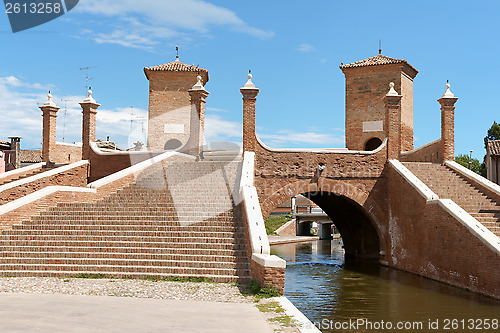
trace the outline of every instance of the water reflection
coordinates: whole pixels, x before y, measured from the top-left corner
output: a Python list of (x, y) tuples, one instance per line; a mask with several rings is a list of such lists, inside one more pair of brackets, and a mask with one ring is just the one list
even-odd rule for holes
[[(395, 323), (402, 321), (423, 323), (422, 329), (404, 330), (406, 332), (444, 331), (445, 319), (463, 320), (481, 318), (500, 319), (500, 302), (437, 282), (404, 272), (375, 265), (360, 265), (349, 267), (344, 265), (342, 249), (338, 241), (328, 241), (288, 244), (272, 246), (272, 253), (284, 258), (287, 262), (285, 289), (285, 294), (299, 310), (314, 322), (320, 322), (325, 319), (338, 323), (365, 318), (373, 322), (381, 321)], [(323, 332), (384, 332), (389, 330), (344, 329), (338, 330), (321, 326)], [(439, 319), (439, 330), (428, 330), (429, 321), (434, 322)], [(469, 332), (465, 329), (450, 330), (450, 332)], [(483, 331), (496, 332), (500, 329)]]

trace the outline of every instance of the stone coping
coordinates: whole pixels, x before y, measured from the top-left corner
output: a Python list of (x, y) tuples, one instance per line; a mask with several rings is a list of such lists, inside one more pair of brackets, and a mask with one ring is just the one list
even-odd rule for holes
[(66, 165), (50, 170), (22, 179), (17, 180), (0, 186), (0, 193), (6, 190), (22, 185), (44, 178), (52, 176), (84, 165), (89, 164), (89, 160), (84, 160), (67, 165)]
[(243, 207), (247, 221), (252, 253), (266, 254), (270, 255), (270, 248), (260, 205), (256, 188), (253, 183), (254, 177), (254, 162), (255, 154), (252, 152), (245, 152), (243, 160), (242, 172), (239, 195), (243, 203)]
[(438, 204), (477, 237), (479, 240), (500, 256), (500, 238), (494, 234), (482, 224), (473, 217), (462, 208), (453, 201), (449, 199), (439, 199), (437, 200), (431, 201), (428, 203), (434, 203)]
[(295, 325), (300, 332), (305, 333), (321, 333), (321, 331), (299, 310), (294, 306), (292, 302), (289, 301), (286, 297), (283, 296), (270, 299), (280, 303), (280, 304), (284, 310), (286, 315), (290, 316), (296, 321)]
[(445, 165), (447, 166), (465, 178), (470, 179), (494, 193), (500, 197), (500, 185), (496, 184), (485, 178), (459, 164), (454, 161), (445, 161)]
[(419, 179), (408, 169), (399, 161), (392, 159), (394, 160), (389, 160), (389, 164), (405, 179), (427, 200), (425, 201), (435, 200), (439, 199), (438, 195), (436, 194), (426, 185)]
[(484, 244), (499, 255), (500, 255), (500, 238), (494, 234), (462, 208), (450, 199), (441, 199), (400, 162), (396, 160), (390, 160), (389, 162), (394, 169), (418, 191), (426, 200), (427, 204), (437, 204), (440, 206), (471, 232)]
[(64, 192), (77, 192), (96, 193), (96, 190), (87, 188), (80, 187), (62, 186), (48, 186), (42, 189), (0, 206), (0, 216), (11, 211), (38, 200), (44, 197), (59, 191)]
[(5, 172), (0, 174), (0, 179), (10, 176), (14, 175), (28, 171), (34, 170), (35, 169), (40, 168), (46, 165), (46, 162), (41, 162), (35, 164), (23, 167)]
[(265, 149), (272, 152), (298, 152), (302, 153), (306, 152), (317, 153), (340, 154), (354, 154), (371, 155), (376, 154), (386, 147), (388, 139), (386, 137), (378, 148), (372, 151), (367, 151), (349, 150), (346, 148), (273, 148), (269, 147), (263, 143), (256, 133), (255, 136), (258, 143)]

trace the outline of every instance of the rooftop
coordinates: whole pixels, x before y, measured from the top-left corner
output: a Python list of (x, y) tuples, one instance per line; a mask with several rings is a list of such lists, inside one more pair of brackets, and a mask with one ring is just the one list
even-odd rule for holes
[(500, 156), (500, 140), (490, 140), (488, 143), (487, 147), (487, 151), (490, 155), (495, 156)]
[(347, 64), (344, 64), (340, 66), (341, 69), (361, 67), (383, 65), (398, 64), (400, 63), (408, 65), (411, 68), (417, 73), (419, 71), (409, 64), (406, 60), (402, 59), (397, 59), (385, 56), (381, 54), (376, 55), (376, 56), (362, 60)]
[(21, 149), (20, 154), (21, 163), (37, 163), (42, 162), (41, 150), (22, 150)]
[(147, 67), (144, 68), (145, 71), (170, 71), (191, 72), (203, 72), (208, 73), (208, 70), (197, 66), (185, 64), (177, 60), (175, 61), (174, 61), (159, 65), (155, 66)]

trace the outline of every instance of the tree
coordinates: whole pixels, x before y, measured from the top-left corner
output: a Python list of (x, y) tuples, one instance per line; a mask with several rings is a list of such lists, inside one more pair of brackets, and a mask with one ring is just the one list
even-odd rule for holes
[(487, 135), (484, 139), (485, 149), (487, 149), (487, 147), (488, 141), (493, 140), (500, 140), (500, 125), (495, 122), (497, 121), (494, 121), (493, 125), (492, 125), (489, 130), (488, 128)]
[(471, 159), (469, 155), (460, 155), (455, 157), (455, 162), (467, 168), (470, 168), (471, 170), (484, 177), (486, 177), (486, 168), (484, 164), (485, 163), (480, 163), (478, 159), (474, 158)]

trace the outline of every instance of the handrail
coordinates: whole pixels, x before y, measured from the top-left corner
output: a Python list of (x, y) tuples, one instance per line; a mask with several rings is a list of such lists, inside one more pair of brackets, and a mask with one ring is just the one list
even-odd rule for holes
[(35, 164), (23, 167), (5, 172), (0, 174), (0, 179), (20, 173), (33, 170), (39, 168), (40, 168), (46, 165), (46, 162), (41, 162)]
[(500, 185), (496, 184), (485, 178), (459, 164), (454, 161), (445, 161), (446, 166), (447, 166), (464, 177), (472, 180), (483, 187), (499, 196), (500, 198)]
[(90, 164), (88, 160), (82, 160), (77, 162), (46, 171), (45, 172), (11, 182), (5, 184), (0, 186), (0, 193), (6, 190), (22, 185), (44, 178), (52, 176), (81, 166), (86, 164)]
[(244, 154), (242, 170), (242, 178), (240, 184), (240, 196), (243, 201), (243, 204), (247, 219), (252, 253), (261, 254), (270, 254), (270, 248), (260, 205), (257, 192), (255, 186), (253, 185), (254, 173), (254, 163), (255, 153), (251, 152), (245, 152)]
[(436, 194), (426, 185), (419, 179), (408, 169), (399, 161), (392, 159), (394, 160), (389, 160), (389, 164), (404, 178), (427, 200), (425, 201), (435, 200), (439, 199), (438, 195)]

